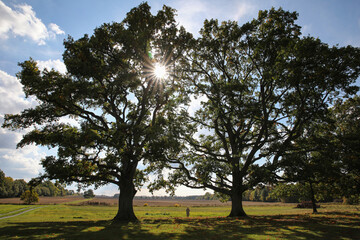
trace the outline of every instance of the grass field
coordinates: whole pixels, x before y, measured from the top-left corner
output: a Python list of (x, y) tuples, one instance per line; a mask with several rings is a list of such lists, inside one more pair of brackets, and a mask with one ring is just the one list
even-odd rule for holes
[[(85, 199), (81, 196), (66, 196), (64, 197), (41, 197), (39, 198), (39, 202), (35, 204), (43, 205), (52, 204), (60, 204), (69, 202), (80, 201)], [(0, 199), (0, 204), (23, 204), (23, 201), (18, 198), (4, 198)]]
[[(103, 239), (212, 239), (220, 240), (225, 239), (360, 239), (360, 212), (356, 206), (325, 204), (319, 210), (320, 214), (310, 214), (311, 210), (307, 209), (297, 209), (292, 205), (269, 204), (265, 205), (245, 205), (245, 211), (249, 214), (248, 218), (235, 219), (226, 217), (230, 210), (230, 206), (196, 206), (192, 205), (189, 219), (185, 217), (186, 204), (176, 207), (172, 205), (164, 206), (138, 206), (134, 208), (136, 214), (140, 221), (136, 223), (124, 224), (111, 224), (111, 220), (115, 215), (117, 210), (116, 206), (80, 206), (80, 202), (65, 204), (34, 206), (39, 208), (15, 217), (0, 220), (0, 239), (94, 239), (98, 240)], [(10, 212), (29, 207), (22, 205), (0, 205), (0, 214), (6, 215)]]

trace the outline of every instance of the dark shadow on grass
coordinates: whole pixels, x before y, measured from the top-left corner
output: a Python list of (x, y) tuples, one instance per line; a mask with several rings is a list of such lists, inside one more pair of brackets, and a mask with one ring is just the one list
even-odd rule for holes
[(190, 222), (184, 233), (180, 239), (229, 239), (256, 239), (260, 237), (274, 239), (322, 239), (341, 239), (345, 238), (352, 239), (360, 239), (360, 218), (350, 219), (343, 215), (343, 222), (336, 220), (338, 216), (327, 215), (322, 217), (313, 217), (309, 215), (281, 215), (279, 216), (253, 216), (250, 218), (239, 219), (221, 218), (215, 218), (201, 219)]
[[(40, 235), (44, 239), (84, 239), (88, 240), (113, 239), (159, 239), (159, 235), (152, 234), (142, 228), (141, 223), (117, 224), (113, 224), (112, 221), (76, 221), (72, 222), (38, 222), (16, 223), (8, 223), (8, 226), (0, 228), (0, 239), (10, 239), (14, 238), (21, 239), (38, 239)], [(171, 233), (165, 235), (161, 235), (161, 239), (168, 239), (174, 237)]]
[[(51, 222), (9, 223), (0, 229), (0, 239), (10, 239), (16, 236), (19, 239), (37, 239), (40, 237), (48, 239), (84, 239), (88, 240), (113, 239), (179, 239), (187, 240), (196, 239), (212, 239), (216, 240), (229, 239), (253, 239), (257, 238), (284, 239), (313, 239), (317, 240), (324, 239), (360, 239), (360, 214), (332, 213), (321, 213), (317, 215), (308, 214), (292, 215), (253, 216), (246, 218), (212, 217), (206, 218), (143, 218), (139, 223), (120, 224), (114, 224), (110, 221), (86, 221), (64, 222)], [(148, 229), (157, 229), (164, 226), (172, 228), (178, 226), (182, 228), (181, 233), (171, 233), (169, 229), (160, 231), (155, 234), (148, 231)]]
[(332, 211), (330, 212), (321, 212), (318, 214), (333, 215), (343, 216), (350, 217), (356, 217), (360, 218), (360, 214), (359, 213), (351, 212), (344, 212), (336, 211)]

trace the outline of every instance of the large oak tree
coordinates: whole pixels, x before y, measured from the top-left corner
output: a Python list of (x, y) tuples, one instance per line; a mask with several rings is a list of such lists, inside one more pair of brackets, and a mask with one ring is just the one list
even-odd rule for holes
[(352, 47), (331, 47), (317, 39), (308, 36), (302, 38), (300, 26), (296, 25), (297, 14), (278, 9), (272, 9), (268, 11), (260, 11), (258, 18), (241, 26), (231, 21), (219, 24), (217, 20), (206, 20), (198, 38), (191, 50), (186, 53), (188, 67), (183, 67), (183, 78), (187, 80), (187, 86), (184, 90), (188, 95), (201, 100), (201, 107), (193, 115), (185, 108), (180, 117), (182, 125), (175, 128), (182, 142), (183, 149), (180, 154), (176, 154), (172, 161), (164, 162), (161, 166), (172, 169), (167, 179), (160, 174), (153, 188), (168, 184), (171, 190), (173, 186), (182, 185), (193, 188), (205, 188), (210, 189), (232, 200), (231, 217), (246, 216), (242, 206), (242, 195), (244, 191), (261, 181), (266, 181), (267, 172), (272, 171), (292, 142), (301, 135), (307, 123), (323, 115), (333, 100), (344, 95), (355, 93), (357, 88), (351, 86), (359, 76), (360, 68), (360, 49)]
[[(70, 37), (64, 42), (65, 50), (63, 57), (68, 72), (64, 75), (54, 70), (40, 71), (35, 61), (31, 59), (20, 64), (22, 70), (18, 75), (26, 96), (36, 98), (39, 103), (36, 107), (24, 110), (20, 114), (6, 115), (3, 126), (14, 129), (31, 128), (18, 145), (20, 147), (33, 143), (57, 149), (57, 156), (48, 156), (41, 161), (46, 173), (40, 178), (58, 179), (66, 183), (94, 184), (98, 186), (110, 183), (117, 185), (120, 190), (118, 212), (114, 220), (119, 221), (132, 221), (137, 219), (133, 211), (132, 200), (145, 178), (143, 172), (138, 167), (140, 162), (150, 158), (149, 152), (159, 139), (168, 121), (168, 115), (176, 108), (179, 94), (172, 94), (177, 88), (172, 74), (176, 74), (176, 69), (184, 47), (191, 36), (183, 28), (179, 28), (174, 19), (175, 10), (165, 6), (155, 15), (151, 14), (149, 5), (144, 3), (130, 11), (121, 23), (104, 24), (95, 29), (92, 36), (85, 35), (77, 41)], [(156, 75), (156, 66), (162, 65), (162, 76)], [(169, 74), (164, 74), (164, 65)], [(72, 119), (63, 121), (64, 116)], [(162, 147), (166, 148), (166, 143), (162, 143)], [(152, 150), (153, 154), (158, 150)]]

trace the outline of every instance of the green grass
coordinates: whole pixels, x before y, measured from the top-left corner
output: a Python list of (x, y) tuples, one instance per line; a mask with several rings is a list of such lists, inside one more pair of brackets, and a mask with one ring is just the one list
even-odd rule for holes
[(6, 218), (4, 217), (11, 216), (17, 214), (22, 214), (20, 213), (25, 212), (30, 209), (34, 208), (34, 206), (14, 205), (1, 205), (0, 212), (0, 221), (1, 219), (2, 218)]
[(32, 211), (16, 217), (0, 220), (0, 239), (116, 239), (214, 239), (218, 240), (223, 239), (360, 239), (360, 212), (355, 206), (333, 205), (328, 204), (319, 209), (320, 214), (311, 214), (309, 209), (297, 209), (287, 206), (249, 206), (244, 209), (251, 217), (237, 219), (224, 217), (230, 212), (230, 207), (191, 207), (190, 218), (185, 218), (185, 207), (135, 207), (135, 212), (139, 219), (139, 223), (121, 224), (112, 224), (109, 220), (113, 218), (117, 211), (116, 207), (75, 206), (67, 205), (49, 205)]
[(18, 211), (20, 210), (29, 208), (31, 206), (19, 205), (0, 205), (0, 217), (1, 217), (6, 214), (10, 213), (14, 211)]

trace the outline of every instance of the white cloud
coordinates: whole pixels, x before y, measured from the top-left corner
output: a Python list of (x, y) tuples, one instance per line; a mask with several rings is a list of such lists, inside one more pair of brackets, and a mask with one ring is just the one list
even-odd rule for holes
[(65, 64), (59, 59), (53, 60), (49, 59), (51, 60), (43, 61), (36, 61), (38, 66), (40, 70), (48, 69), (49, 70), (54, 69), (60, 72), (61, 73), (65, 74), (67, 71)]
[(5, 72), (0, 70), (0, 117), (7, 113), (13, 114), (19, 112), (24, 109), (35, 105), (36, 101), (32, 99), (25, 99), (25, 95), (22, 90), (22, 86), (17, 78), (10, 75)]
[[(0, 128), (0, 149), (14, 149), (16, 145), (21, 139), (22, 138), (22, 134), (15, 132), (10, 131), (3, 128)], [(1, 125), (3, 121), (3, 119), (2, 118), (1, 121)]]
[(244, 17), (253, 15), (256, 13), (257, 9), (252, 3), (248, 2), (237, 2), (234, 7), (230, 12), (230, 13), (229, 17), (232, 19), (237, 21)]
[(61, 30), (59, 26), (53, 23), (51, 23), (47, 26), (49, 26), (50, 30), (54, 33), (59, 35), (64, 34), (66, 33), (62, 30)]
[(232, 20), (238, 21), (242, 18), (247, 18), (251, 16), (255, 17), (258, 10), (256, 6), (252, 3), (244, 1), (213, 1), (197, 0), (189, 1), (183, 0), (174, 2), (174, 8), (177, 9), (177, 20), (180, 24), (186, 28), (186, 30), (196, 35), (202, 27), (205, 19), (219, 19), (219, 22), (223, 21)]
[(45, 26), (41, 19), (37, 18), (35, 13), (30, 5), (25, 4), (19, 5), (15, 5), (13, 9), (6, 5), (0, 0), (0, 38), (6, 39), (12, 36), (19, 36), (29, 38), (35, 42), (39, 45), (44, 45), (46, 40), (54, 37), (59, 34), (65, 34), (56, 24), (50, 23), (49, 25), (49, 29)]
[(41, 151), (39, 147), (30, 145), (20, 149), (0, 149), (0, 165), (2, 170), (6, 175), (11, 177), (15, 179), (24, 179), (27, 181), (34, 177), (38, 177), (39, 173), (43, 172), (42, 167), (40, 164), (40, 160), (45, 157), (45, 154)]
[(194, 34), (198, 33), (200, 29), (202, 26), (202, 24), (205, 19), (203, 16), (207, 17), (208, 15), (207, 13), (211, 10), (208, 5), (206, 1), (199, 0), (187, 1), (183, 0), (181, 1), (177, 1), (175, 4), (175, 9), (177, 9), (177, 20), (180, 24), (181, 25), (185, 27), (187, 31), (191, 32)]
[[(14, 178), (24, 178), (28, 180), (33, 177), (37, 176), (41, 170), (40, 160), (44, 155), (37, 146), (27, 146), (21, 149), (16, 149), (16, 144), (21, 140), (22, 136), (25, 132), (14, 132), (0, 127), (0, 166), (7, 176), (10, 176)], [(32, 107), (37, 104), (35, 100), (31, 99), (25, 99), (25, 95), (22, 90), (22, 86), (18, 79), (0, 70), (0, 126), (3, 122), (5, 114), (14, 114), (18, 113), (24, 109)]]

